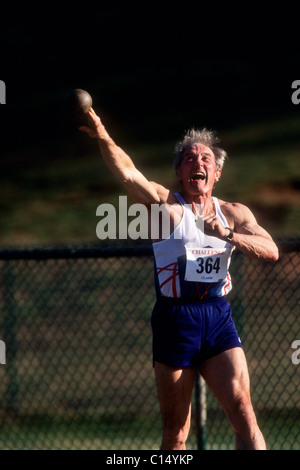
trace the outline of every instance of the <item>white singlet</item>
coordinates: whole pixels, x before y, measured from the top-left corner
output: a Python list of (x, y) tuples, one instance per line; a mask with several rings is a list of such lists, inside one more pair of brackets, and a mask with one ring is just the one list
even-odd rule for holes
[[(179, 193), (174, 194), (183, 208), (183, 213), (181, 221), (169, 237), (161, 241), (153, 243), (153, 248), (155, 260), (155, 275), (156, 291), (158, 296), (181, 298), (189, 300), (205, 300), (226, 295), (232, 288), (231, 278), (228, 269), (230, 264), (232, 252), (234, 248), (231, 244), (216, 237), (206, 235), (199, 227), (196, 216)], [(213, 198), (217, 216), (226, 228), (228, 223), (221, 209), (217, 198)]]

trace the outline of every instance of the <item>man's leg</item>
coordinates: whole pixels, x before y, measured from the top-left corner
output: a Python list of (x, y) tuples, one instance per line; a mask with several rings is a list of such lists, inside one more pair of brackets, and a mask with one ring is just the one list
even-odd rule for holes
[(235, 433), (236, 439), (236, 447), (240, 450), (264, 450), (266, 446), (263, 436), (257, 424), (250, 396), (250, 387), (248, 369), (243, 349), (238, 347), (224, 352), (212, 358), (205, 361), (201, 366), (199, 370), (203, 377), (223, 408), (228, 419)]
[(155, 375), (161, 411), (163, 427), (163, 433), (161, 450), (184, 450), (186, 440), (188, 436), (190, 427), (191, 405), (191, 399), (195, 376), (195, 369), (187, 367), (182, 369), (155, 362)]

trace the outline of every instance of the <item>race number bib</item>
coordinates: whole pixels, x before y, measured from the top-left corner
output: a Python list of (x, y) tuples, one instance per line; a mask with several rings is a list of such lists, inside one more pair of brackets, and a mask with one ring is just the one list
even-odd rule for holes
[(228, 266), (228, 261), (230, 254), (225, 248), (216, 249), (210, 248), (190, 248), (186, 247), (186, 262), (185, 281), (215, 283), (226, 279)]

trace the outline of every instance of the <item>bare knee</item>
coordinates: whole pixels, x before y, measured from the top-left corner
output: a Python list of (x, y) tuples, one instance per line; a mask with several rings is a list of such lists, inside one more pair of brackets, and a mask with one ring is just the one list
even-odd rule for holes
[(190, 427), (191, 401), (191, 397), (194, 384), (195, 371), (191, 368), (180, 369), (156, 362), (155, 365), (156, 380), (160, 404), (163, 427), (163, 436), (161, 448), (167, 450), (184, 450)]
[(244, 353), (241, 348), (235, 348), (226, 351), (215, 357), (206, 361), (201, 368), (201, 373), (212, 390), (223, 408), (232, 427), (235, 433), (238, 448), (251, 449), (259, 449), (265, 447), (264, 439), (258, 427), (250, 396), (250, 386), (248, 369)]
[(186, 441), (188, 437), (190, 426), (189, 421), (183, 424), (176, 421), (173, 417), (169, 419), (167, 418), (163, 419), (163, 437), (161, 449), (170, 450), (185, 450), (186, 446)]
[(229, 406), (225, 407), (225, 412), (235, 432), (239, 432), (245, 429), (250, 429), (257, 425), (256, 417), (255, 415), (250, 397), (248, 393), (238, 393), (232, 400)]
[(225, 412), (232, 427), (235, 433), (237, 449), (246, 449), (251, 450), (258, 449), (262, 450), (265, 449), (265, 442), (262, 434), (258, 426), (250, 397), (248, 394), (241, 394), (232, 401), (231, 406), (226, 409)]

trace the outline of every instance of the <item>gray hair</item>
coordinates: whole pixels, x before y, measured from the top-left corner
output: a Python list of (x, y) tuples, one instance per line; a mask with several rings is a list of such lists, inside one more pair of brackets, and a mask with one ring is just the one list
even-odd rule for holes
[(198, 144), (202, 144), (210, 148), (214, 154), (216, 165), (217, 170), (223, 168), (224, 162), (227, 157), (226, 151), (221, 148), (217, 146), (219, 139), (216, 135), (214, 131), (205, 128), (201, 129), (196, 129), (192, 128), (184, 135), (183, 140), (178, 142), (175, 147), (175, 155), (176, 155), (174, 163), (175, 165), (175, 169), (178, 169), (186, 149), (193, 145)]

